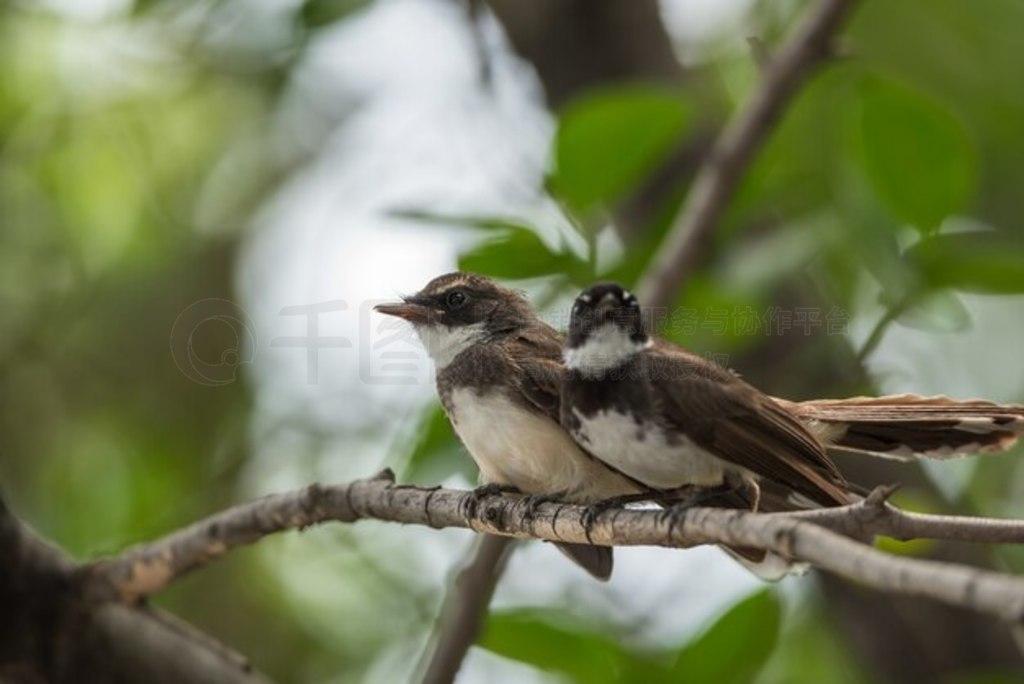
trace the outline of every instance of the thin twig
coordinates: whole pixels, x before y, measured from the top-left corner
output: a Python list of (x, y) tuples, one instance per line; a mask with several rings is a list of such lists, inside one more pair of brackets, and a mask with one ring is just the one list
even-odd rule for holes
[(884, 314), (878, 320), (861, 347), (857, 352), (856, 359), (859, 364), (863, 364), (866, 360), (874, 351), (881, 342), (890, 325), (903, 313), (905, 307), (898, 305), (894, 305), (886, 310)]
[(824, 508), (788, 513), (778, 513), (773, 515), (812, 522), (848, 536), (859, 537), (884, 536), (903, 541), (926, 539), (956, 542), (998, 544), (1024, 544), (1024, 521), (1011, 519), (915, 513), (902, 510), (888, 503), (887, 498), (894, 488), (878, 488), (866, 499), (850, 506), (835, 508)]
[(844, 508), (793, 514), (760, 514), (708, 508), (694, 508), (674, 518), (659, 511), (618, 509), (603, 513), (589, 529), (584, 523), (585, 507), (547, 502), (528, 511), (520, 496), (495, 495), (478, 502), (475, 515), (467, 519), (463, 511), (472, 492), (394, 485), (390, 478), (378, 477), (342, 485), (310, 487), (236, 506), (170, 535), (89, 567), (83, 578), (92, 599), (134, 601), (164, 588), (174, 579), (237, 546), (253, 542), (270, 533), (328, 521), (353, 522), (361, 517), (437, 527), (465, 527), (488, 534), (602, 545), (652, 545), (682, 548), (705, 544), (722, 544), (766, 549), (794, 561), (801, 561), (879, 590), (926, 597), (1015, 621), (1024, 619), (1024, 580), (994, 572), (946, 563), (889, 555), (822, 526), (844, 527), (844, 516), (853, 519), (848, 531), (859, 533), (888, 530), (901, 538), (929, 537), (938, 539), (1024, 541), (1024, 522), (906, 514), (885, 503), (883, 494)]
[(831, 40), (854, 4), (854, 0), (821, 0), (791, 38), (766, 65), (761, 82), (751, 101), (730, 120), (716, 141), (693, 183), (682, 212), (670, 230), (665, 242), (638, 288), (639, 297), (647, 306), (661, 308), (672, 304), (680, 287), (689, 277), (705, 253), (715, 227), (748, 166), (764, 142), (787, 102), (818, 63), (829, 54)]
[(762, 74), (770, 62), (770, 55), (763, 41), (758, 36), (752, 35), (746, 39), (751, 51), (751, 55), (760, 71)]

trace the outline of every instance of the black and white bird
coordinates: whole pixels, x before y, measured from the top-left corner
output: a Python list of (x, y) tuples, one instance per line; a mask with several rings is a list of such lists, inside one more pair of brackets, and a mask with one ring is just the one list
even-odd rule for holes
[(760, 483), (767, 480), (819, 506), (839, 506), (854, 500), (846, 481), (828, 456), (825, 447), (804, 422), (771, 398), (720, 366), (647, 334), (641, 309), (635, 297), (616, 283), (595, 285), (582, 293), (574, 303), (565, 353), (566, 377), (563, 387), (561, 421), (579, 445), (616, 471), (656, 491), (669, 492), (695, 487), (737, 493), (751, 510), (760, 510)]
[(1002, 451), (1014, 445), (1024, 429), (1024, 406), (999, 404), (982, 400), (957, 401), (944, 396), (924, 397), (910, 394), (794, 402), (765, 395), (724, 368), (671, 344), (648, 336), (637, 298), (617, 284), (594, 285), (579, 296), (573, 308), (565, 356), (567, 376), (563, 394), (562, 421), (578, 442), (612, 468), (650, 487), (664, 491), (686, 485), (709, 486), (731, 485), (751, 494), (751, 507), (757, 507), (756, 483), (771, 482), (821, 506), (839, 505), (850, 501), (849, 488), (827, 454), (849, 451), (900, 459), (941, 459), (972, 453)]
[[(451, 424), (479, 468), (482, 483), (510, 486), (528, 495), (551, 496), (582, 504), (637, 493), (641, 487), (585, 453), (559, 423), (563, 337), (539, 318), (521, 294), (478, 275), (453, 272), (433, 279), (419, 292), (396, 303), (376, 306), (377, 311), (411, 322), (436, 367), (436, 388)], [(559, 544), (559, 548), (598, 579), (608, 579), (612, 569), (612, 549), (581, 544)]]

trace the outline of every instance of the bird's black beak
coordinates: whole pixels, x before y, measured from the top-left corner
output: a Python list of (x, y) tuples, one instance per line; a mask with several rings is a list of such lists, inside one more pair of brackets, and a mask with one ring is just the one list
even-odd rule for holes
[(612, 293), (607, 293), (597, 304), (594, 310), (596, 322), (601, 323), (610, 320), (615, 317), (621, 307), (621, 303), (617, 297)]
[(430, 321), (433, 311), (431, 307), (419, 301), (414, 297), (404, 297), (402, 302), (379, 304), (374, 307), (374, 310), (386, 315), (397, 317), (415, 324), (427, 323)]

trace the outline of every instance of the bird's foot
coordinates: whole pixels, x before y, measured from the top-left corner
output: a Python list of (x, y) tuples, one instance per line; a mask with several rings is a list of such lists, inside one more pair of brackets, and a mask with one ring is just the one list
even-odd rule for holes
[(493, 483), (487, 483), (472, 490), (467, 496), (463, 498), (460, 509), (460, 513), (467, 519), (475, 518), (480, 503), (488, 497), (508, 493), (522, 493), (519, 489), (513, 485)]
[(544, 494), (527, 496), (523, 501), (525, 507), (524, 509), (523, 518), (525, 522), (532, 523), (538, 513), (539, 507), (546, 503), (561, 502), (567, 493), (566, 491), (561, 491)]
[(734, 489), (733, 485), (727, 483), (721, 485), (706, 487), (700, 487), (688, 486), (680, 489), (674, 499), (661, 501), (665, 507), (659, 518), (662, 523), (667, 522), (670, 528), (677, 526), (688, 511), (693, 508), (708, 505), (722, 504), (722, 496), (731, 493)]
[(645, 493), (629, 494), (603, 499), (588, 505), (583, 514), (581, 521), (589, 538), (592, 529), (601, 515), (611, 509), (624, 507), (626, 504), (644, 501), (654, 501), (659, 500), (660, 496), (658, 492), (647, 492)]

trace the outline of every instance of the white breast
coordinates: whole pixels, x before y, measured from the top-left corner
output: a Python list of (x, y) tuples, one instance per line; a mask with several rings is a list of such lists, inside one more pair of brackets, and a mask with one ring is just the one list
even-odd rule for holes
[(635, 485), (604, 467), (582, 452), (568, 433), (552, 419), (519, 406), (500, 391), (492, 391), (481, 395), (470, 389), (456, 389), (451, 396), (449, 415), (456, 432), (477, 464), (485, 482), (514, 485), (525, 493), (538, 494), (569, 492), (569, 498), (580, 501), (589, 501), (636, 492)]
[(564, 357), (566, 367), (579, 372), (586, 377), (599, 377), (608, 371), (617, 368), (641, 351), (653, 345), (650, 340), (639, 342), (632, 340), (628, 334), (613, 323), (606, 323), (592, 332), (580, 347), (566, 349)]
[(683, 435), (674, 443), (669, 443), (660, 427), (652, 425), (639, 425), (633, 416), (617, 412), (601, 411), (590, 417), (585, 417), (578, 411), (573, 411), (581, 423), (575, 435), (589, 451), (614, 468), (643, 483), (659, 489), (670, 489), (687, 485), (716, 485), (722, 482), (723, 474), (731, 467), (727, 463), (709, 453)]
[(439, 323), (417, 325), (415, 329), (428, 354), (434, 362), (436, 369), (440, 371), (450, 364), (459, 354), (467, 349), (484, 336), (484, 325), (480, 323), (458, 326), (447, 326)]

